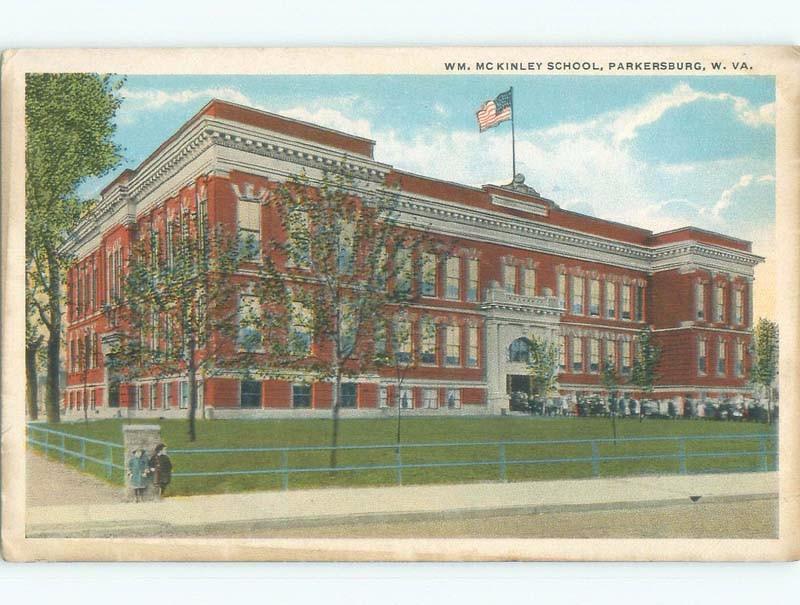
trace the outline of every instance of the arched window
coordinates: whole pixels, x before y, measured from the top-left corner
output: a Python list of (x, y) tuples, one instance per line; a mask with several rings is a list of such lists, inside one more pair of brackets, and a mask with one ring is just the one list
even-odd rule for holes
[(512, 342), (509, 348), (509, 360), (512, 362), (528, 363), (530, 359), (531, 342), (526, 338), (522, 337)]

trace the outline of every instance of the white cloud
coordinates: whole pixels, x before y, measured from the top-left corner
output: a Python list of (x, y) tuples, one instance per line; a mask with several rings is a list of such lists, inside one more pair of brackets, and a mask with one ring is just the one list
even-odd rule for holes
[(608, 112), (582, 122), (567, 122), (542, 130), (539, 134), (548, 138), (558, 138), (566, 136), (575, 136), (588, 133), (603, 134), (610, 137), (617, 147), (636, 138), (639, 130), (658, 121), (669, 111), (702, 100), (731, 103), (738, 119), (749, 126), (756, 127), (774, 123), (774, 102), (755, 107), (748, 99), (725, 93), (708, 93), (694, 89), (687, 83), (680, 83), (670, 91), (656, 95), (637, 105), (621, 110)]
[(352, 118), (338, 110), (324, 107), (313, 109), (297, 106), (278, 112), (282, 115), (300, 120), (309, 122), (345, 132), (349, 134), (370, 138), (372, 138), (372, 130), (370, 122), (365, 119)]
[(775, 181), (775, 177), (769, 173), (756, 178), (751, 174), (745, 174), (740, 176), (737, 182), (723, 191), (718, 199), (713, 206), (709, 209), (704, 208), (700, 210), (700, 214), (712, 217), (716, 219), (720, 218), (723, 212), (729, 208), (736, 193), (749, 187), (755, 183), (769, 183)]
[(255, 101), (237, 89), (229, 87), (218, 87), (196, 90), (165, 91), (158, 89), (132, 89), (124, 88), (122, 94), (125, 99), (135, 102), (135, 108), (149, 110), (162, 108), (167, 105), (176, 104), (185, 104), (200, 100), (209, 100), (213, 97), (252, 107), (261, 108)]

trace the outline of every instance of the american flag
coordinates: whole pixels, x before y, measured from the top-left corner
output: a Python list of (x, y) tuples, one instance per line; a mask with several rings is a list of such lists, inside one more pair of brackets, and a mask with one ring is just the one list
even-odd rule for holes
[(476, 113), (480, 132), (496, 126), (500, 123), (512, 119), (512, 92), (509, 90), (499, 94), (495, 99), (486, 101)]

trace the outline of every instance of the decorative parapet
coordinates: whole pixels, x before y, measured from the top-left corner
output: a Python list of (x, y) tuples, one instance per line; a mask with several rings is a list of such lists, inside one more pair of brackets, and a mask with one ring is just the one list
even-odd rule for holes
[(528, 296), (511, 293), (502, 288), (487, 288), (484, 300), (479, 307), (483, 310), (498, 309), (541, 315), (560, 315), (565, 311), (557, 296)]

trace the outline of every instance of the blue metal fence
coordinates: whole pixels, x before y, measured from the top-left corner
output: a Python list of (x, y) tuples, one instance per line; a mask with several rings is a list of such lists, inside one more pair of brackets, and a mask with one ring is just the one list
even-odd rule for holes
[[(229, 455), (260, 453), (274, 453), (280, 455), (280, 465), (276, 468), (261, 468), (197, 471), (175, 471), (172, 477), (216, 477), (250, 475), (279, 475), (283, 490), (289, 489), (290, 476), (294, 474), (382, 471), (394, 471), (396, 485), (403, 485), (404, 470), (464, 467), (496, 467), (499, 481), (508, 481), (508, 468), (514, 466), (582, 463), (590, 465), (592, 477), (600, 477), (602, 463), (665, 460), (677, 461), (679, 474), (691, 474), (690, 463), (691, 459), (757, 457), (757, 464), (721, 469), (730, 472), (768, 471), (777, 469), (777, 435), (770, 433), (751, 434), (707, 435), (671, 437), (638, 437), (606, 439), (527, 440), (495, 441), (415, 443), (368, 445), (279, 447), (213, 448), (171, 449), (172, 456), (188, 456), (204, 454)], [(394, 451), (394, 462), (378, 464), (349, 464), (330, 466), (293, 467), (288, 464), (290, 455), (303, 452), (330, 452), (334, 448), (337, 452), (358, 451)], [(434, 461), (409, 461), (403, 457), (403, 451), (439, 448), (452, 449), (496, 446), (498, 454), (490, 459)], [(578, 456), (509, 458), (508, 449), (528, 446), (548, 447), (565, 445), (588, 446), (590, 454)], [(601, 454), (600, 445), (651, 444), (649, 443), (675, 443), (675, 451), (660, 453), (634, 454)], [(713, 441), (754, 442), (753, 448), (719, 451), (688, 451), (687, 442)], [(774, 442), (773, 447), (767, 447), (770, 440)], [(710, 472), (705, 468), (695, 472)]]
[[(508, 481), (510, 467), (576, 464), (586, 465), (592, 477), (601, 477), (602, 464), (615, 462), (672, 461), (676, 463), (678, 473), (713, 472), (708, 467), (692, 468), (691, 461), (705, 459), (755, 459), (755, 464), (718, 469), (727, 472), (747, 472), (777, 470), (777, 435), (773, 433), (742, 433), (738, 434), (667, 437), (630, 437), (613, 439), (518, 440), (494, 441), (447, 442), (328, 446), (262, 447), (170, 449), (174, 464), (173, 478), (244, 476), (278, 476), (283, 490), (289, 490), (291, 476), (324, 473), (391, 471), (396, 485), (402, 485), (406, 471), (418, 469), (473, 468), (497, 468), (497, 480)], [(124, 471), (124, 452), (120, 444), (84, 437), (31, 424), (28, 428), (28, 443), (43, 450), (46, 455), (58, 454), (63, 462), (68, 457), (78, 459), (80, 468), (85, 469), (87, 461), (100, 465), (110, 479), (115, 469)], [(209, 470), (194, 470), (180, 462), (181, 458), (202, 455), (241, 457), (246, 454), (271, 454), (277, 455), (277, 465), (267, 467)], [(290, 465), (291, 458), (303, 453), (330, 453), (334, 448), (338, 452), (382, 452), (386, 462), (313, 466)], [(433, 457), (419, 454), (436, 449), (455, 452), (469, 448), (496, 448), (496, 454), (472, 459), (437, 460)], [(665, 451), (642, 453), (607, 453), (601, 449), (626, 450), (635, 445), (663, 444)], [(712, 448), (693, 451), (687, 445), (705, 442), (738, 442), (746, 449)], [(530, 456), (533, 449), (544, 448), (549, 451), (570, 448), (585, 450), (586, 454), (553, 456)], [(527, 455), (510, 456), (509, 450), (524, 453), (528, 451)], [(97, 452), (103, 452), (103, 458), (98, 457)], [(94, 454), (87, 454), (87, 446)]]
[[(40, 448), (48, 458), (52, 454), (56, 454), (63, 463), (68, 458), (73, 458), (77, 460), (80, 468), (85, 471), (87, 461), (94, 463), (104, 468), (106, 477), (113, 478), (114, 468), (124, 472), (124, 459), (123, 446), (116, 443), (84, 437), (66, 432), (47, 428), (34, 424), (28, 424), (27, 444)], [(102, 452), (103, 458), (87, 453), (87, 449), (96, 452)], [(115, 450), (120, 452), (115, 456)]]

